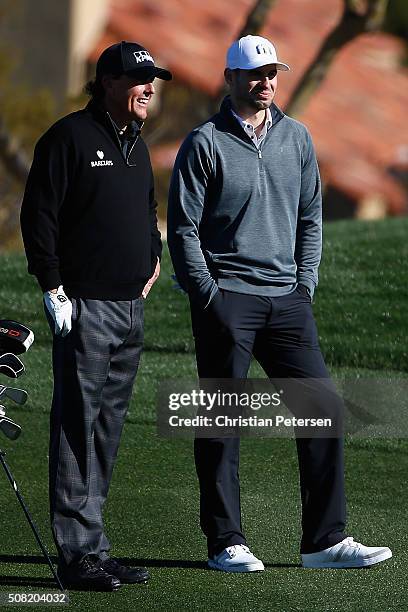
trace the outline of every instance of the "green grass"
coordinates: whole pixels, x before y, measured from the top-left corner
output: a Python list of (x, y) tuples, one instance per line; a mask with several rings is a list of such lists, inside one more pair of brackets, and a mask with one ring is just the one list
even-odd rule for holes
[[(406, 569), (408, 561), (406, 527), (406, 475), (408, 468), (407, 440), (348, 440), (346, 447), (346, 477), (349, 512), (349, 533), (366, 543), (389, 544), (395, 554), (392, 561), (363, 571), (305, 570), (299, 567), (298, 551), (300, 510), (296, 453), (292, 439), (243, 439), (241, 467), (243, 518), (249, 544), (267, 565), (263, 575), (227, 575), (205, 569), (205, 543), (198, 525), (198, 490), (192, 458), (191, 440), (168, 440), (157, 437), (154, 421), (155, 394), (158, 382), (164, 378), (189, 378), (196, 372), (185, 297), (171, 289), (170, 266), (166, 252), (161, 277), (146, 304), (146, 344), (106, 508), (106, 523), (114, 554), (132, 564), (143, 564), (150, 569), (152, 577), (147, 586), (126, 586), (113, 595), (72, 592), (70, 609), (84, 610), (181, 611), (251, 610), (287, 612), (370, 611), (407, 610)], [(377, 223), (339, 222), (325, 227), (324, 255), (314, 308), (323, 350), (333, 374), (407, 377), (408, 291), (402, 263), (407, 260), (407, 220), (395, 219)], [(24, 432), (18, 442), (10, 442), (3, 436), (0, 441), (15, 476), (50, 551), (55, 552), (48, 524), (47, 475), (48, 422), (52, 385), (49, 334), (42, 311), (41, 295), (34, 281), (26, 273), (24, 256), (18, 255), (0, 256), (0, 317), (19, 319), (34, 328), (37, 341), (24, 358), (28, 373), (17, 383), (31, 392), (28, 407), (8, 411), (21, 423)], [(5, 475), (0, 475), (0, 590), (4, 592), (41, 591), (52, 589), (49, 573)], [(255, 363), (250, 371), (254, 377), (262, 374)]]

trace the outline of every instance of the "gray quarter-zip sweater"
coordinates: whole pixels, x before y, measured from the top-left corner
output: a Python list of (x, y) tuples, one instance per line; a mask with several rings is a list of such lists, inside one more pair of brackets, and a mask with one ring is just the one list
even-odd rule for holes
[(168, 244), (178, 282), (184, 290), (206, 307), (219, 287), (241, 293), (266, 296), (279, 296), (291, 292), (298, 283), (305, 285), (312, 296), (317, 284), (322, 242), (321, 189), (318, 167), (310, 134), (303, 124), (287, 116), (274, 104), (271, 108), (273, 124), (258, 150), (232, 114), (230, 98), (223, 100), (220, 112), (192, 131), (181, 146), (175, 164), (170, 187), (168, 211)]

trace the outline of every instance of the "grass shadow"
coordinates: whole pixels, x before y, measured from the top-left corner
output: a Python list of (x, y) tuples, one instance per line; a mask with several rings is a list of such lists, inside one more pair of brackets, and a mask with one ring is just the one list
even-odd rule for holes
[[(59, 590), (50, 570), (50, 577), (30, 576), (8, 575), (0, 575), (0, 586), (35, 587), (48, 588), (54, 588)], [(44, 565), (48, 566), (47, 562), (43, 556), (35, 555), (4, 555), (0, 555), (0, 563), (11, 564), (21, 564)], [(52, 555), (51, 560), (55, 565), (57, 562), (57, 557)]]
[[(43, 556), (37, 555), (6, 555), (2, 554), (4, 555), (0, 555), (0, 563), (4, 563), (17, 564), (21, 563), (28, 564), (43, 564), (48, 565), (46, 560)], [(56, 564), (58, 560), (56, 556), (50, 556), (52, 563)]]
[(49, 589), (54, 588), (59, 591), (59, 588), (55, 581), (51, 578), (26, 576), (22, 576), (12, 575), (6, 576), (2, 575), (4, 576), (0, 576), (0, 586), (4, 586), (29, 587), (39, 587)]
[(173, 568), (206, 569), (207, 565), (205, 561), (178, 559), (162, 559), (140, 558), (136, 558), (124, 557), (120, 558), (114, 557), (118, 562), (124, 565), (132, 567), (137, 566), (164, 568)]
[[(124, 565), (131, 566), (143, 566), (147, 567), (170, 568), (193, 569), (209, 569), (207, 565), (206, 561), (189, 560), (181, 559), (159, 559), (137, 558), (124, 557), (122, 558), (117, 558), (118, 562)], [(264, 563), (266, 568), (300, 568), (303, 566), (298, 563)]]

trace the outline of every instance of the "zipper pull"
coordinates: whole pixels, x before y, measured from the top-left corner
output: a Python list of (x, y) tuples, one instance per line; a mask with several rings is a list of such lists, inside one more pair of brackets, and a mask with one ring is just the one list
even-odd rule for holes
[(260, 149), (258, 149), (258, 158), (261, 159), (262, 159), (262, 153)]

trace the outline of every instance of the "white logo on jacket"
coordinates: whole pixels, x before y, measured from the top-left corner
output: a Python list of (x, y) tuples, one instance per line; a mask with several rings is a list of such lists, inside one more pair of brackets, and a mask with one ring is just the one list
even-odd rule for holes
[(91, 166), (91, 167), (100, 166), (112, 166), (114, 165), (112, 160), (104, 160), (104, 152), (101, 150), (97, 150), (96, 153), (99, 159), (99, 160), (90, 162)]

